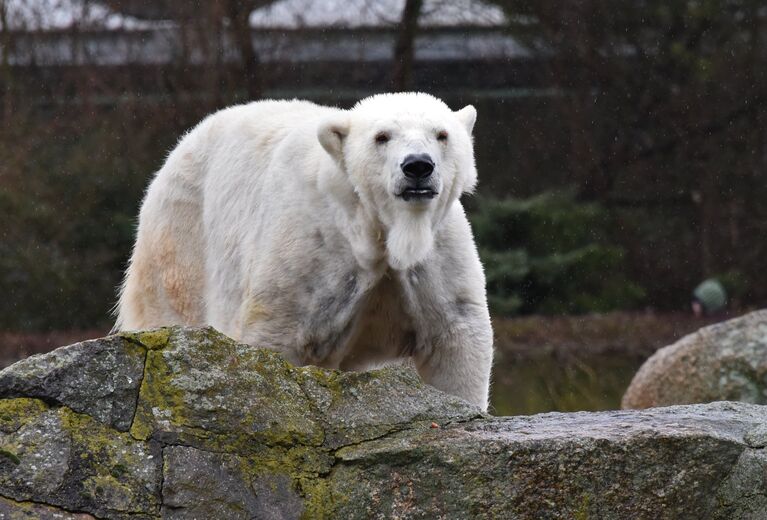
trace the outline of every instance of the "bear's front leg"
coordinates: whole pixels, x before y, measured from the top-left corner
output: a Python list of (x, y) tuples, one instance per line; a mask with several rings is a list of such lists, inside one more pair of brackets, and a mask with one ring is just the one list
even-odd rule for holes
[(424, 261), (405, 270), (396, 271), (404, 299), (404, 307), (411, 319), (416, 336), (416, 345), (412, 352), (417, 369), (424, 381), (443, 391), (460, 397), (480, 407), (483, 411), (487, 410), (490, 377), (493, 354), (493, 335), (487, 302), (484, 274), (468, 221), (460, 204), (456, 201), (447, 213), (436, 234), (433, 251)]
[(405, 273), (399, 273), (404, 295), (406, 311), (412, 319), (416, 334), (416, 345), (412, 352), (416, 367), (424, 381), (441, 390), (462, 398), (480, 407), (483, 411), (487, 410), (490, 378), (493, 355), (493, 334), (484, 289), (484, 279), (478, 259), (468, 262), (452, 261), (448, 263), (436, 262), (431, 265), (421, 265)]
[(480, 407), (482, 411), (487, 411), (490, 378), (493, 354), (493, 343), (492, 332), (487, 311), (479, 307), (469, 312), (471, 316), (463, 316), (467, 321), (448, 325), (442, 331), (434, 331), (422, 341), (413, 356), (418, 371), (424, 381), (441, 390), (461, 398)]

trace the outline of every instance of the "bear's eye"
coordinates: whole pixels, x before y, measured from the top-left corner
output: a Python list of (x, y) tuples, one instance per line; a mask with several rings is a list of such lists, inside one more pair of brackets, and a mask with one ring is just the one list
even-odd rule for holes
[(383, 144), (387, 143), (390, 139), (390, 135), (386, 132), (380, 132), (376, 134), (375, 138), (375, 142), (378, 144)]
[(437, 140), (442, 141), (442, 142), (447, 141), (448, 137), (448, 134), (445, 130), (438, 132), (437, 136)]

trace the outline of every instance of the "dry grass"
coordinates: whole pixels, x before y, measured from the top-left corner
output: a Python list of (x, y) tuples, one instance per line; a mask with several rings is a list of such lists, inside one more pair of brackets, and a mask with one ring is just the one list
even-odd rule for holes
[(646, 358), (659, 348), (663, 347), (704, 326), (737, 316), (736, 314), (702, 318), (696, 318), (691, 313), (615, 312), (614, 313), (574, 316), (533, 316), (517, 318), (494, 318), (493, 325), (496, 339), (495, 343), (499, 356), (517, 359), (544, 356), (567, 357), (574, 355), (582, 356), (616, 354)]

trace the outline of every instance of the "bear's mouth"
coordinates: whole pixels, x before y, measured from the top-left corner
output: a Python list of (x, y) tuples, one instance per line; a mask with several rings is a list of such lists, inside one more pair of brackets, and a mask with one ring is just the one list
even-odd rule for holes
[(439, 193), (434, 190), (430, 188), (407, 188), (397, 195), (405, 201), (416, 200), (428, 200), (433, 198)]

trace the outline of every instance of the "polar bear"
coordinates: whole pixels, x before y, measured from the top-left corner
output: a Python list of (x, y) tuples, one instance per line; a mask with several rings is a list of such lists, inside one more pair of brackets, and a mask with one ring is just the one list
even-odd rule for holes
[(472, 191), (477, 181), (471, 133), (477, 113), (471, 105), (455, 112), (437, 98), (421, 93), (378, 94), (360, 101), (350, 111), (321, 106), (305, 101), (261, 101), (225, 109), (208, 117), (182, 138), (150, 185), (141, 208), (136, 243), (118, 303), (117, 330), (145, 329), (165, 325), (209, 325), (240, 341), (277, 350), (293, 363), (359, 371), (409, 357), (425, 382), (486, 409), (493, 350), (483, 271), (459, 195)]

